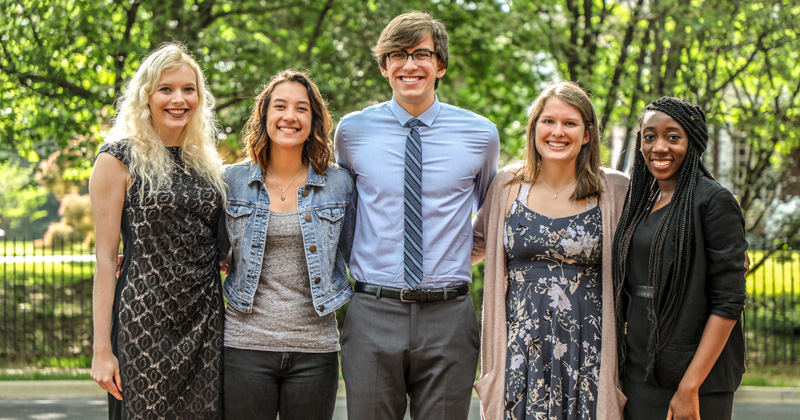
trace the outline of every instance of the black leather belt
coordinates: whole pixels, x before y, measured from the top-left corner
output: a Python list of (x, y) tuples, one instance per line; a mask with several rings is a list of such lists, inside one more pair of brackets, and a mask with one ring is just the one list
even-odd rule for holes
[(450, 300), (469, 293), (469, 284), (466, 283), (458, 286), (441, 288), (415, 289), (406, 288), (402, 289), (393, 287), (376, 285), (359, 282), (355, 282), (354, 292), (374, 295), (378, 298), (388, 298), (410, 303), (439, 302)]
[(651, 286), (639, 285), (632, 286), (631, 295), (635, 297), (645, 298), (652, 299), (654, 296), (654, 287)]

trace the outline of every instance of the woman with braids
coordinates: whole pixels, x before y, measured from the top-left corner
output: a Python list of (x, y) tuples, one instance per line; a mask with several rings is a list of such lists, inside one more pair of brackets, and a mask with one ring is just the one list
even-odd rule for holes
[[(109, 393), (109, 419), (222, 419), (222, 389), (223, 303), (215, 243), (225, 197), (220, 158), (216, 150), (216, 128), (213, 109), (214, 99), (206, 89), (205, 79), (196, 62), (181, 44), (169, 43), (161, 46), (144, 60), (128, 84), (119, 104), (113, 126), (98, 154), (89, 184), (96, 234), (97, 259), (93, 298), (94, 326), (94, 350), (91, 373), (94, 380)], [(120, 233), (124, 246), (121, 268), (116, 279)]]
[(613, 273), (616, 288), (621, 374), (624, 392), (629, 399), (624, 412), (627, 419), (731, 419), (733, 395), (741, 380), (744, 368), (744, 347), (741, 318), (745, 298), (746, 248), (743, 217), (734, 196), (714, 180), (700, 160), (708, 140), (705, 116), (701, 109), (681, 99), (664, 97), (648, 105), (641, 120), (637, 144), (641, 152), (635, 158), (629, 192), (615, 237)]
[(588, 95), (574, 82), (561, 82), (549, 86), (536, 98), (529, 116), (526, 140), (526, 157), (522, 165), (512, 165), (499, 172), (492, 181), (485, 201), (474, 222), (473, 264), (486, 257), (485, 264), (481, 376), (474, 386), (481, 400), (482, 417), (486, 419), (620, 419), (624, 399), (618, 389), (613, 294), (610, 264), (613, 233), (623, 206), (628, 180), (625, 174), (599, 166), (600, 137), (597, 116)]
[(348, 301), (353, 293), (346, 271), (344, 255), (350, 253), (339, 240), (346, 209), (354, 190), (352, 178), (347, 171), (331, 163), (330, 134), (332, 121), (319, 90), (306, 74), (293, 70), (285, 70), (272, 77), (258, 97), (244, 133), (245, 146), (249, 159), (226, 168), (224, 177), (229, 190), (225, 218), (232, 256), (228, 276), (223, 286), (228, 305), (225, 314), (225, 419), (244, 419), (331, 420), (338, 386), (338, 352), (340, 348), (335, 310)]

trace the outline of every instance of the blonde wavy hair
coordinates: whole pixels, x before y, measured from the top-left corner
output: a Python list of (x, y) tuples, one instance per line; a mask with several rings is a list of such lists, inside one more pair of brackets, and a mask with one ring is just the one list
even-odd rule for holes
[(118, 101), (116, 114), (111, 128), (104, 142), (126, 141), (130, 143), (130, 163), (128, 168), (131, 175), (130, 189), (134, 179), (141, 179), (140, 196), (143, 201), (147, 190), (150, 194), (170, 188), (175, 167), (165, 146), (152, 124), (152, 116), (149, 107), (149, 98), (155, 91), (163, 72), (174, 70), (185, 65), (194, 71), (197, 81), (198, 102), (194, 114), (183, 130), (181, 142), (181, 152), (184, 162), (205, 180), (214, 186), (224, 198), (225, 190), (221, 167), (222, 161), (216, 149), (217, 124), (214, 111), (215, 100), (208, 90), (205, 78), (199, 66), (183, 44), (175, 42), (162, 44), (143, 61), (132, 78), (126, 85), (124, 92)]

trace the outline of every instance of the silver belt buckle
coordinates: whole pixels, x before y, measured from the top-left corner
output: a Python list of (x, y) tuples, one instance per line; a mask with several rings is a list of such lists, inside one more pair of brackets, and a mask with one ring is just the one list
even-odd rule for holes
[(414, 290), (415, 289), (403, 288), (400, 293), (400, 298), (401, 302), (410, 303), (414, 303), (417, 301), (415, 300), (406, 300), (405, 297), (406, 292), (413, 292)]

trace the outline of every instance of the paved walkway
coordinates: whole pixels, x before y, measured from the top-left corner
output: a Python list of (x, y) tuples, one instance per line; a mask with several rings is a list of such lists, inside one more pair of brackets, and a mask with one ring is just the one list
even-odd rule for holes
[[(106, 395), (93, 381), (0, 381), (0, 420), (49, 420), (64, 419), (107, 420)], [(733, 416), (733, 420), (798, 420), (800, 411), (800, 388), (750, 387), (741, 387), (736, 395)], [(333, 420), (346, 420), (346, 409), (344, 393), (344, 386), (340, 384), (339, 392)], [(479, 404), (477, 398), (473, 398), (469, 420), (479, 420)]]

